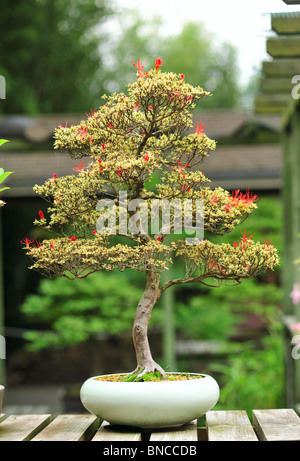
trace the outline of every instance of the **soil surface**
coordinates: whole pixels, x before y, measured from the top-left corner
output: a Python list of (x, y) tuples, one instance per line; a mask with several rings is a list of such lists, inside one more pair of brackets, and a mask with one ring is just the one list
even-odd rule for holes
[[(203, 378), (203, 376), (201, 375), (197, 375), (186, 373), (167, 373), (167, 377), (166, 380), (163, 380), (158, 378), (152, 377), (151, 379), (147, 379), (147, 381), (155, 382), (174, 381), (197, 379)], [(111, 375), (105, 375), (94, 378), (96, 380), (102, 381), (117, 382), (122, 382), (126, 376), (127, 375), (121, 374), (115, 374)]]

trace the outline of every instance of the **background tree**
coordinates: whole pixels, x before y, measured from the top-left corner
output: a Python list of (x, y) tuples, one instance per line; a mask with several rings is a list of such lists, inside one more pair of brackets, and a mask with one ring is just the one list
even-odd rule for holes
[[(24, 239), (25, 249), (33, 261), (32, 269), (38, 270), (48, 276), (58, 275), (69, 278), (85, 278), (90, 274), (100, 270), (112, 271), (116, 269), (122, 271), (129, 268), (146, 273), (146, 286), (137, 308), (133, 328), (133, 339), (137, 360), (137, 367), (133, 374), (139, 380), (147, 373), (156, 371), (165, 379), (166, 373), (152, 358), (147, 335), (148, 324), (153, 307), (164, 291), (172, 286), (195, 282), (217, 286), (229, 280), (238, 283), (276, 265), (278, 261), (276, 250), (270, 242), (254, 243), (250, 234), (244, 230), (240, 241), (229, 244), (214, 244), (206, 239), (194, 245), (187, 244), (184, 239), (172, 239), (172, 234), (177, 230), (175, 220), (168, 230), (161, 222), (155, 232), (127, 207), (133, 199), (142, 199), (147, 205), (147, 219), (151, 208), (151, 199), (178, 199), (182, 203), (187, 198), (204, 200), (204, 229), (215, 234), (223, 234), (229, 232), (246, 218), (256, 207), (257, 197), (252, 194), (235, 191), (232, 195), (220, 188), (213, 190), (206, 186), (207, 180), (196, 167), (215, 147), (215, 143), (205, 135), (203, 126), (197, 122), (195, 133), (185, 135), (187, 128), (192, 126), (192, 110), (195, 102), (209, 94), (200, 87), (192, 87), (181, 74), (159, 72), (162, 60), (156, 59), (155, 69), (145, 72), (140, 58), (136, 64), (138, 77), (134, 84), (129, 84), (127, 93), (113, 94), (108, 101), (78, 126), (60, 126), (56, 131), (55, 147), (67, 152), (73, 158), (78, 160), (87, 155), (92, 160), (88, 167), (81, 159), (74, 168), (79, 174), (60, 178), (55, 174), (42, 186), (35, 186), (36, 193), (49, 202), (49, 223), (41, 211), (35, 223), (59, 234), (58, 238), (45, 240), (41, 243)], [(109, 221), (111, 216), (97, 206), (100, 197), (106, 195), (113, 196), (114, 202), (118, 207), (116, 230), (125, 241), (114, 241), (114, 232), (96, 232), (97, 222), (104, 217)], [(171, 262), (171, 255), (185, 260), (185, 274), (178, 278), (161, 283), (161, 272), (165, 271)], [(127, 222), (133, 218), (137, 232), (128, 232), (122, 228), (121, 218), (125, 211)], [(147, 184), (155, 172), (162, 176), (155, 192), (147, 190)], [(120, 196), (126, 190), (126, 198)]]
[(230, 108), (238, 106), (241, 101), (241, 90), (238, 78), (237, 53), (235, 48), (230, 44), (223, 42), (213, 34), (209, 32), (203, 24), (192, 22), (185, 23), (179, 32), (171, 35), (165, 31), (162, 18), (156, 16), (150, 19), (141, 18), (137, 12), (130, 11), (120, 17), (120, 29), (118, 35), (113, 37), (106, 45), (110, 51), (108, 60), (104, 64), (106, 79), (104, 85), (107, 90), (124, 91), (128, 81), (132, 83), (133, 77), (127, 64), (136, 56), (140, 56), (143, 61), (149, 56), (154, 55), (163, 57), (165, 70), (184, 74), (186, 78), (191, 84), (196, 86), (200, 84), (215, 96), (201, 101), (201, 108)]
[(6, 78), (6, 87), (7, 99), (1, 101), (1, 111), (6, 114), (17, 113), (37, 113), (77, 111), (82, 111), (96, 101), (103, 90), (97, 86), (95, 95), (92, 84), (97, 78), (97, 73), (102, 66), (102, 57), (98, 50), (99, 45), (105, 38), (102, 25), (111, 12), (105, 0), (96, 1), (92, 0), (75, 0), (71, 2), (66, 0), (29, 0), (25, 2), (21, 0), (17, 0), (12, 3), (8, 0), (1, 0), (0, 26), (1, 30), (0, 55), (0, 74)]

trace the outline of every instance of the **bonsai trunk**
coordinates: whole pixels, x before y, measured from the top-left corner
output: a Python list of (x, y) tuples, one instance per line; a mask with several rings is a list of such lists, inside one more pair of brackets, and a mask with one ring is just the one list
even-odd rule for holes
[(164, 380), (166, 376), (165, 371), (153, 360), (150, 349), (147, 332), (149, 320), (151, 316), (152, 309), (159, 298), (161, 294), (160, 287), (159, 289), (160, 275), (152, 271), (147, 271), (147, 281), (145, 290), (141, 299), (137, 307), (133, 328), (133, 341), (136, 353), (137, 363), (137, 369), (130, 375), (138, 374), (137, 378), (142, 378), (146, 373), (158, 371)]

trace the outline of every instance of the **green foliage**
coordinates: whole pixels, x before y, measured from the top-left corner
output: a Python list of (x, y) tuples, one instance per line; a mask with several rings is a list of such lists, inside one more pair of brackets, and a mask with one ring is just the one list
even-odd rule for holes
[(274, 313), (278, 308), (282, 294), (281, 288), (272, 284), (258, 283), (256, 279), (244, 280), (243, 284), (236, 286), (222, 286), (217, 289), (213, 288), (207, 288), (206, 292), (200, 292), (196, 295), (192, 295), (190, 299), (184, 302), (181, 302), (176, 305), (175, 323), (178, 331), (186, 334), (190, 339), (211, 340), (227, 340), (232, 334), (236, 333), (236, 326), (244, 319), (246, 314), (251, 312), (262, 316), (262, 319), (268, 324), (273, 321)]
[(14, 0), (13, 9), (10, 0), (1, 0), (0, 26), (1, 34), (0, 53), (1, 57), (0, 72), (6, 78), (6, 89), (9, 96), (6, 100), (1, 101), (1, 111), (6, 114), (23, 113), (34, 113), (78, 111), (83, 111), (95, 104), (95, 96), (99, 97), (99, 90), (98, 85), (92, 92), (92, 85), (98, 82), (97, 73), (101, 67), (101, 57), (98, 51), (98, 46), (104, 39), (101, 25), (108, 15), (108, 2), (89, 0), (75, 0), (71, 2), (67, 0), (29, 0), (25, 2), (21, 0)]
[(230, 410), (234, 408), (245, 409), (251, 417), (252, 408), (264, 409), (265, 408), (279, 408), (284, 406), (284, 372), (283, 339), (280, 332), (272, 332), (270, 336), (266, 336), (263, 340), (263, 348), (259, 350), (253, 348), (246, 344), (244, 346), (244, 350), (238, 354), (230, 357), (227, 364), (215, 364), (211, 367), (213, 371), (221, 373), (221, 391), (220, 400), (215, 409)]
[(124, 382), (134, 382), (155, 381), (160, 380), (161, 382), (162, 378), (158, 371), (151, 372), (144, 374), (141, 378), (137, 378), (140, 371), (138, 373), (134, 374), (135, 373), (130, 374), (123, 379)]
[[(136, 307), (143, 291), (139, 286), (139, 278), (130, 278), (124, 273), (96, 273), (85, 279), (71, 281), (59, 277), (53, 280), (43, 279), (40, 283), (37, 294), (32, 294), (27, 297), (21, 307), (21, 311), (31, 325), (35, 322), (38, 330), (26, 332), (25, 336), (31, 350), (36, 350), (51, 346), (60, 347), (70, 347), (80, 342), (92, 339), (99, 333), (107, 333), (114, 335), (131, 329)], [(160, 311), (153, 312), (152, 321), (155, 325), (160, 319)]]

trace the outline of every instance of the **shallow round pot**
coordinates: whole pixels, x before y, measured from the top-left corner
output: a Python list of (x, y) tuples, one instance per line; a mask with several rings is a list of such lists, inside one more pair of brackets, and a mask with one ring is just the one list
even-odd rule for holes
[(2, 412), (2, 408), (4, 393), (4, 389), (5, 389), (3, 385), (0, 385), (0, 416)]
[[(102, 418), (112, 424), (135, 426), (143, 428), (175, 427), (180, 426), (203, 415), (212, 408), (218, 402), (220, 391), (217, 382), (209, 375), (201, 374), (197, 379), (151, 382), (113, 382), (97, 380), (93, 377), (87, 379), (81, 387), (80, 396), (83, 406), (91, 413)], [(188, 374), (194, 376), (196, 374)]]

